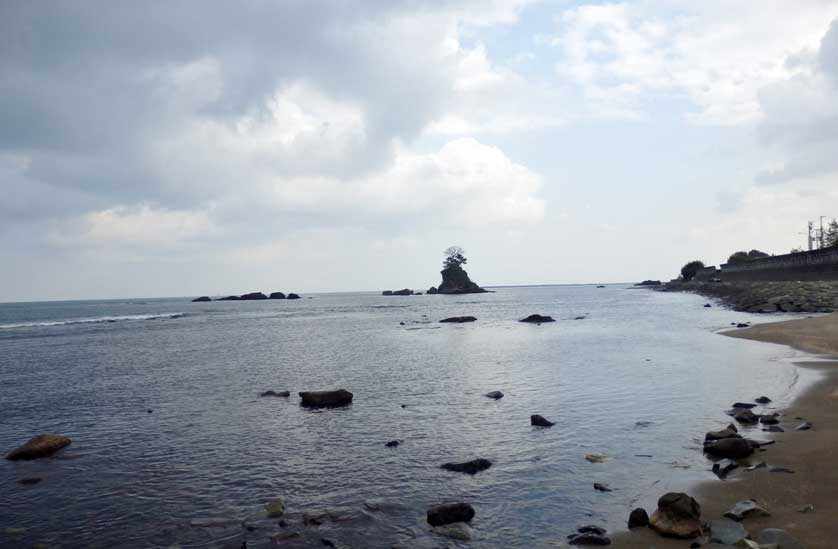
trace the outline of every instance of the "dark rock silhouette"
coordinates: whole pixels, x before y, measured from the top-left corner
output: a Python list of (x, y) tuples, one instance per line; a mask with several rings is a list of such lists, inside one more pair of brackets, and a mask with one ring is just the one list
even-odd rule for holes
[(451, 317), (443, 319), (438, 322), (442, 323), (461, 323), (474, 322), (478, 319), (473, 316), (458, 316), (456, 317)]
[(302, 400), (300, 405), (308, 407), (331, 407), (344, 406), (350, 404), (353, 398), (353, 394), (345, 389), (338, 389), (340, 390), (326, 391), (300, 392), (299, 394)]
[(253, 292), (240, 296), (240, 300), (264, 300), (269, 299), (264, 293), (260, 292)]
[(475, 517), (475, 512), (472, 506), (466, 503), (454, 503), (452, 504), (444, 504), (431, 507), (427, 512), (427, 522), (432, 526), (440, 526), (456, 522), (469, 522)]
[[(442, 282), (435, 293), (447, 294), (486, 293), (486, 290), (480, 287), (469, 278), (467, 272), (459, 265), (453, 264), (448, 266), (441, 271), (442, 278)], [(428, 293), (432, 293), (429, 289)]]
[(292, 299), (300, 299), (300, 296), (297, 294), (292, 292), (287, 295), (287, 299), (291, 300)]
[(736, 437), (711, 440), (704, 443), (704, 452), (714, 457), (733, 459), (741, 459), (750, 456), (754, 450), (753, 446), (747, 439)]
[(212, 300), (207, 296), (202, 296), (192, 300), (192, 302), (209, 302)]
[(549, 316), (545, 316), (538, 314), (532, 314), (525, 318), (519, 320), (519, 322), (532, 323), (541, 324), (539, 323), (553, 322), (556, 320)]
[(65, 436), (48, 434), (42, 434), (33, 437), (26, 443), (16, 448), (6, 455), (6, 459), (14, 461), (21, 460), (30, 460), (49, 456), (71, 444), (71, 439)]
[(460, 472), (472, 475), (489, 468), (492, 464), (489, 460), (483, 459), (476, 459), (471, 461), (462, 463), (447, 463), (442, 465), (441, 468), (453, 472)]
[(432, 287), (429, 288), (426, 293), (429, 295), (434, 295), (439, 293), (438, 289), (437, 288), (432, 286)]
[(649, 517), (646, 511), (642, 508), (636, 508), (630, 513), (628, 521), (628, 528), (630, 529), (640, 527), (647, 527), (649, 524)]
[(531, 425), (535, 426), (546, 427), (552, 427), (555, 423), (548, 420), (542, 416), (538, 414), (533, 414), (535, 415), (531, 415)]
[(260, 394), (260, 397), (290, 397), (290, 391), (277, 391), (269, 390)]
[(382, 291), (382, 296), (391, 296), (393, 295), (393, 291), (391, 290), (384, 290), (386, 291)]
[(483, 395), (489, 398), (497, 400), (503, 398), (504, 394), (500, 391), (493, 391)]
[(409, 289), (405, 288), (405, 289), (393, 291), (392, 294), (394, 296), (406, 296), (413, 295), (413, 291)]
[(282, 292), (272, 292), (269, 297), (271, 299), (286, 299), (286, 295)]
[(233, 295), (229, 296), (217, 299), (216, 301), (229, 301), (240, 300), (240, 297), (238, 296)]

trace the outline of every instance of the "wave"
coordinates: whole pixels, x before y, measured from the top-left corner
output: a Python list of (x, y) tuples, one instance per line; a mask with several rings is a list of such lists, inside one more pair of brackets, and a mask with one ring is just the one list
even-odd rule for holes
[(52, 321), (30, 322), (10, 324), (0, 324), (0, 329), (30, 328), (37, 327), (47, 327), (82, 324), (112, 323), (126, 321), (140, 321), (160, 319), (173, 319), (185, 317), (187, 313), (177, 312), (175, 313), (167, 313), (132, 315), (125, 315), (109, 316), (89, 318), (80, 318)]

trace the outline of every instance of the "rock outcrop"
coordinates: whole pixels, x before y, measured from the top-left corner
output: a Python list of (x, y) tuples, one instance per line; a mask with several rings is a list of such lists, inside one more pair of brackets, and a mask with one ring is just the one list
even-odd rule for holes
[(647, 527), (649, 524), (649, 517), (645, 509), (641, 508), (636, 508), (629, 514), (628, 524), (628, 528), (631, 529), (641, 527)]
[(192, 300), (192, 302), (210, 302), (211, 300), (211, 298), (207, 296), (202, 296)]
[(300, 392), (299, 395), (301, 398), (301, 405), (307, 407), (335, 407), (348, 405), (352, 402), (353, 394), (345, 389), (338, 389), (340, 390), (324, 391)]
[(442, 323), (463, 323), (474, 322), (478, 319), (473, 316), (457, 316), (455, 317), (451, 317), (443, 319), (438, 322)]
[(215, 301), (233, 301), (240, 300), (240, 297), (235, 295), (231, 295), (229, 296), (220, 298)]
[(709, 440), (704, 443), (704, 452), (708, 454), (719, 458), (736, 459), (742, 459), (748, 457), (753, 453), (754, 449), (753, 445), (750, 441), (737, 436), (737, 437), (724, 438), (715, 440)]
[(550, 322), (555, 322), (555, 319), (549, 316), (537, 314), (532, 314), (523, 319), (520, 319), (519, 322), (540, 324)]
[(287, 295), (287, 299), (289, 300), (298, 299), (302, 298), (297, 294), (292, 292)]
[(286, 295), (282, 292), (272, 292), (269, 297), (269, 299), (286, 299)]
[(442, 465), (441, 468), (453, 472), (460, 472), (472, 475), (474, 475), (479, 472), (490, 468), (492, 464), (489, 460), (483, 459), (476, 459), (462, 463), (447, 463)]
[[(485, 293), (487, 291), (469, 279), (467, 272), (460, 265), (450, 265), (441, 271), (442, 278), (442, 282), (434, 293), (449, 294)], [(432, 293), (429, 289), (428, 293)]]
[(26, 443), (16, 448), (6, 455), (6, 459), (14, 461), (21, 460), (31, 460), (39, 458), (47, 457), (55, 453), (71, 444), (71, 439), (65, 436), (48, 434), (42, 434), (33, 437)]
[(240, 300), (267, 300), (268, 298), (264, 293), (260, 292), (253, 292), (240, 296)]
[(556, 424), (548, 420), (542, 416), (538, 414), (532, 414), (531, 417), (531, 425), (533, 426), (546, 427), (550, 427)]

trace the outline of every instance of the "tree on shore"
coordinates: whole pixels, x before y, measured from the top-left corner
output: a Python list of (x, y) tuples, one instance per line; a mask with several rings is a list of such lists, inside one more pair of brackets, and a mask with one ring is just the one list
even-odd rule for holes
[(829, 222), (827, 226), (824, 230), (824, 247), (838, 247), (838, 222), (834, 219)]
[(449, 246), (444, 252), (444, 258), (443, 267), (444, 269), (453, 268), (459, 268), (463, 264), (467, 263), (467, 260), (465, 256), (465, 250), (458, 246)]
[(689, 262), (682, 267), (681, 272), (681, 277), (686, 281), (690, 281), (696, 276), (697, 272), (705, 267), (704, 263), (699, 260), (695, 260)]
[(769, 257), (769, 254), (755, 249), (748, 252), (744, 251), (738, 251), (734, 253), (728, 258), (727, 263), (739, 263), (756, 259), (767, 257)]

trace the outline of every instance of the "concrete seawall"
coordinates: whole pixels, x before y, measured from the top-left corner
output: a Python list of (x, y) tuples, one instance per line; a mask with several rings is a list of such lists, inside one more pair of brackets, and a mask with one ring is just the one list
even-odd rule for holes
[(805, 281), (838, 280), (838, 248), (830, 248), (807, 252), (803, 252), (770, 257), (746, 261), (739, 263), (721, 265), (719, 277), (725, 282), (748, 281)]

